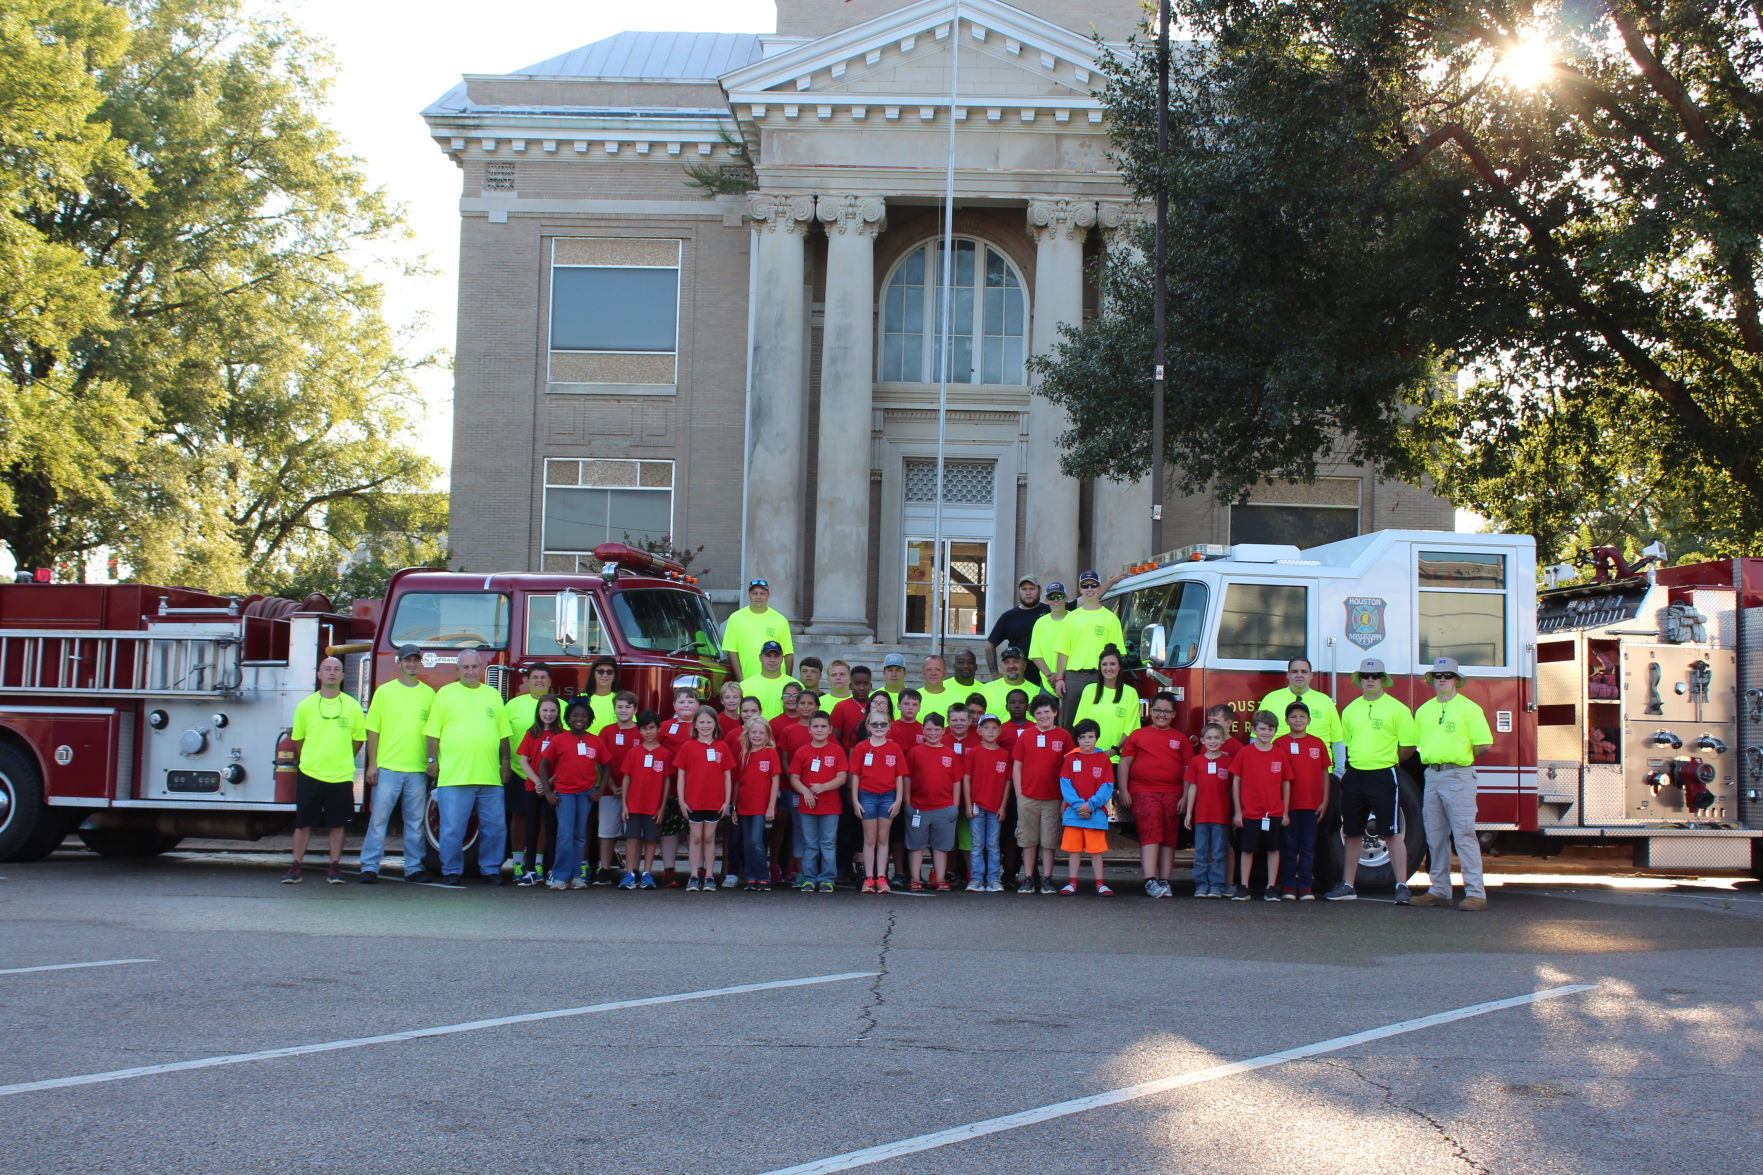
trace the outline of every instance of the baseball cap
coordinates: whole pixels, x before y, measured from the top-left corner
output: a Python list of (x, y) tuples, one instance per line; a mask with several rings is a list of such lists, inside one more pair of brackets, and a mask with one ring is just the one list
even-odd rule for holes
[(979, 722), (982, 725), (986, 723), (1001, 724), (1002, 720), (996, 714), (986, 713), (980, 717)]
[(1361, 675), (1386, 675), (1386, 669), (1383, 661), (1375, 658), (1367, 658), (1362, 661), (1353, 676), (1356, 685), (1359, 682)]
[(765, 641), (760, 650), (761, 655), (768, 654), (782, 654), (783, 650), (781, 644), (775, 640)]
[(764, 588), (769, 589), (769, 584), (767, 580), (762, 578), (756, 578), (749, 581), (748, 587), (750, 591), (753, 588)]
[(1426, 674), (1429, 680), (1436, 674), (1450, 674), (1461, 677), (1459, 662), (1455, 659), (1448, 657), (1440, 657), (1433, 662)]
[(397, 647), (395, 651), (397, 659), (401, 660), (406, 657), (423, 655), (420, 647), (414, 644), (407, 643)]
[(1085, 586), (1092, 583), (1098, 585), (1102, 582), (1098, 572), (1092, 569), (1087, 569), (1080, 573), (1078, 581), (1080, 587)]
[(905, 668), (905, 660), (903, 655), (896, 653), (886, 655), (882, 663), (883, 669), (892, 667)]
[(1018, 578), (1017, 585), (1019, 586), (1024, 583), (1031, 583), (1038, 587), (1040, 586), (1040, 582), (1036, 576), (1031, 574), (1024, 574)]
[(1045, 590), (1047, 594), (1052, 594), (1057, 593), (1062, 595), (1066, 593), (1065, 585), (1059, 581), (1054, 581), (1046, 585)]
[(1025, 653), (1019, 648), (1013, 645), (1008, 644), (999, 649), (998, 656), (1002, 659), (1014, 657), (1021, 659), (1025, 659)]

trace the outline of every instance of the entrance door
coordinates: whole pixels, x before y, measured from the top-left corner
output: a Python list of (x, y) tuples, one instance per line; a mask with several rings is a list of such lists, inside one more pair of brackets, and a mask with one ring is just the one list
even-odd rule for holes
[(937, 590), (940, 577), (945, 621), (944, 632), (951, 636), (985, 635), (990, 542), (946, 538), (942, 545), (942, 558), (938, 560), (935, 541), (929, 537), (906, 539), (904, 633), (909, 636), (933, 635)]

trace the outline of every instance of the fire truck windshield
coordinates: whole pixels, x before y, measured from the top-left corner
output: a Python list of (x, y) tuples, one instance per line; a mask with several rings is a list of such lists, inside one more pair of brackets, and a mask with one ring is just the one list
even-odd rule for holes
[(1123, 634), (1135, 650), (1146, 627), (1159, 623), (1165, 630), (1168, 652), (1165, 667), (1178, 668), (1192, 664), (1198, 657), (1206, 610), (1208, 593), (1205, 585), (1198, 581), (1178, 581), (1149, 586), (1131, 593), (1120, 605)]
[(390, 627), (388, 642), (391, 646), (410, 644), (436, 648), (507, 647), (510, 624), (510, 600), (506, 594), (489, 592), (411, 592), (398, 599)]
[(716, 624), (703, 597), (684, 590), (640, 588), (613, 592), (611, 606), (625, 640), (634, 649), (667, 654), (693, 654), (717, 660), (721, 655)]

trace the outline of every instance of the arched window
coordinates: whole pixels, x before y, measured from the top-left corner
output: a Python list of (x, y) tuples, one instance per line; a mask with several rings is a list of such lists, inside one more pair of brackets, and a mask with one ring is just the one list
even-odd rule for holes
[[(949, 331), (952, 357), (950, 379), (952, 383), (1024, 385), (1026, 302), (1021, 276), (998, 249), (974, 239), (956, 238), (951, 284), (953, 309)], [(942, 240), (932, 240), (906, 254), (890, 275), (883, 297), (880, 379), (884, 381), (935, 383), (940, 379), (941, 354), (940, 343)]]

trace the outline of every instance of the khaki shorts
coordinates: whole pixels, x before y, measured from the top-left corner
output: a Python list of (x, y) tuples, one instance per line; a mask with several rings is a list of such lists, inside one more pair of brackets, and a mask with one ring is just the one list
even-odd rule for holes
[(1023, 797), (1019, 804), (1016, 832), (1017, 844), (1024, 849), (1043, 847), (1050, 849), (1056, 848), (1060, 844), (1062, 833), (1062, 800), (1039, 800)]

